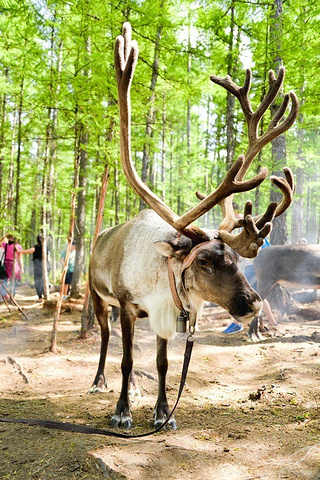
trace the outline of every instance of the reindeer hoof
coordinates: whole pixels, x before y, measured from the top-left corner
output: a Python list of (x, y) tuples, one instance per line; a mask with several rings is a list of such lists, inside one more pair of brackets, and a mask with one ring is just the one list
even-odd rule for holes
[(121, 425), (122, 425), (124, 429), (131, 429), (132, 425), (132, 421), (130, 417), (126, 417), (125, 420), (123, 417), (121, 421)]
[(120, 425), (121, 421), (121, 417), (117, 415), (115, 415), (111, 418), (110, 427), (113, 428), (118, 428)]
[(98, 374), (97, 375), (95, 379), (93, 384), (87, 392), (88, 393), (101, 393), (105, 388), (107, 386), (106, 381), (104, 375)]
[(116, 414), (111, 418), (110, 427), (113, 428), (118, 428), (122, 426), (125, 429), (131, 429), (132, 425), (132, 420), (130, 416), (120, 415), (116, 415)]
[[(155, 410), (154, 415), (154, 425), (156, 429), (160, 428), (161, 426), (165, 421), (169, 413), (167, 414), (163, 412), (157, 414)], [(163, 429), (164, 430), (166, 430), (168, 425), (172, 430), (174, 430), (178, 429), (176, 420), (173, 418), (171, 418), (168, 423)]]
[[(176, 422), (175, 419), (171, 419), (168, 423), (167, 425), (169, 425), (172, 430), (177, 430), (178, 427)], [(156, 429), (160, 428), (161, 426), (164, 422), (164, 420), (159, 420), (155, 421), (154, 425)], [(163, 429), (163, 430), (167, 430), (167, 426), (166, 425)]]
[(253, 342), (259, 342), (265, 340), (265, 336), (264, 338), (259, 332), (258, 334), (254, 334), (248, 335), (248, 338)]
[(94, 394), (103, 392), (105, 388), (103, 385), (103, 387), (99, 387), (96, 385), (92, 385), (92, 386), (87, 392), (87, 394)]

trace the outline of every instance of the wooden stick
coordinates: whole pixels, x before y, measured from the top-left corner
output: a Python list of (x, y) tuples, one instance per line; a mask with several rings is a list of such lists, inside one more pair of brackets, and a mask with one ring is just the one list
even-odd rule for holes
[(18, 372), (23, 378), (25, 382), (25, 383), (29, 384), (30, 383), (28, 378), (26, 374), (24, 373), (23, 369), (20, 364), (18, 364), (14, 358), (10, 356), (7, 357), (7, 358), (10, 364), (11, 364), (16, 368)]
[(24, 317), (29, 321), (31, 321), (30, 320), (26, 314), (23, 311), (14, 298), (4, 285), (2, 281), (0, 280), (1, 287), (3, 287), (5, 291), (6, 291), (9, 296), (11, 300), (19, 310)]

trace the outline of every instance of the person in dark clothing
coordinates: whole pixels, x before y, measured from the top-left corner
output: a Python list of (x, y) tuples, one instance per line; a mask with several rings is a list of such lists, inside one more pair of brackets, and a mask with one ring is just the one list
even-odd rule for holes
[[(21, 253), (24, 254), (32, 254), (32, 258), (34, 267), (34, 281), (36, 292), (39, 298), (39, 302), (43, 300), (44, 292), (43, 278), (42, 269), (42, 237), (41, 233), (37, 237), (37, 244), (27, 250), (22, 250)], [(48, 251), (47, 253), (47, 262), (48, 260)]]

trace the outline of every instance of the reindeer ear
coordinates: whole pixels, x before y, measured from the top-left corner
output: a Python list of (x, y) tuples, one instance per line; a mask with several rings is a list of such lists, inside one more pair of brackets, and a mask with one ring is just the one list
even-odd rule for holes
[(155, 249), (161, 254), (166, 257), (183, 258), (188, 254), (192, 247), (192, 243), (191, 240), (185, 237), (174, 238), (173, 242), (169, 240), (163, 241), (158, 241), (154, 242)]

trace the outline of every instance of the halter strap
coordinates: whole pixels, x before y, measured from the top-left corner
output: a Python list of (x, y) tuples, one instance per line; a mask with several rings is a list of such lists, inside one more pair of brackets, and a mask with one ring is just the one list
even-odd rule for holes
[(184, 260), (182, 265), (182, 269), (181, 274), (186, 269), (190, 267), (199, 251), (203, 250), (209, 247), (209, 248), (216, 243), (221, 243), (223, 242), (219, 239), (214, 239), (209, 241), (201, 243), (192, 248), (192, 249), (189, 253)]
[(173, 300), (176, 306), (180, 311), (184, 311), (184, 308), (181, 301), (177, 291), (176, 283), (174, 275), (172, 268), (172, 257), (168, 257), (168, 276), (171, 293)]
[[(182, 266), (181, 274), (182, 278), (182, 282), (184, 290), (183, 272), (190, 267), (199, 251), (209, 248), (217, 242), (222, 243), (220, 239), (214, 239), (209, 241), (201, 243), (192, 248), (192, 249), (183, 261)], [(168, 275), (170, 288), (173, 300), (177, 308), (181, 311), (185, 310), (182, 303), (177, 290), (176, 283), (174, 275), (172, 268), (172, 257), (168, 257)]]

